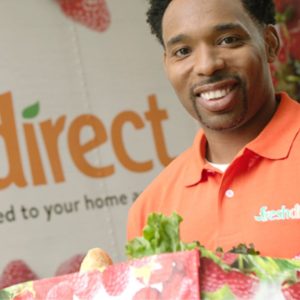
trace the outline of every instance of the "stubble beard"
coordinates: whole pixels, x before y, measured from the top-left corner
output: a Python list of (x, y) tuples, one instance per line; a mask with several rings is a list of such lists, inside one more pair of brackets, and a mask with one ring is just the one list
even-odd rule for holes
[[(248, 110), (248, 97), (246, 91), (246, 84), (239, 78), (238, 78), (240, 89), (241, 87), (241, 99), (239, 102), (241, 106), (239, 110), (238, 115), (235, 109), (228, 112), (223, 112), (217, 113), (212, 116), (208, 116), (199, 109), (197, 105), (196, 97), (191, 94), (191, 99), (196, 116), (201, 125), (209, 129), (219, 131), (231, 130), (241, 126)], [(213, 79), (209, 82), (216, 82)]]

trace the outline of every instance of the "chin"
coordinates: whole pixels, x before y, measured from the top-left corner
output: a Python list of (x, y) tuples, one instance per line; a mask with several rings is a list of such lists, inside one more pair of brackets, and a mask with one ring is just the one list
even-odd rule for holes
[(222, 120), (214, 120), (216, 121), (209, 120), (205, 121), (205, 120), (200, 121), (203, 126), (209, 129), (217, 131), (230, 131), (238, 128), (242, 126), (243, 124), (244, 118), (245, 117), (241, 116), (238, 118)]

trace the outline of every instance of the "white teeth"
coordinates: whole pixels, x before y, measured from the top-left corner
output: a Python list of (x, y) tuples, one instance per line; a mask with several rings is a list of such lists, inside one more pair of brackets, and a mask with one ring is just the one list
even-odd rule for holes
[(226, 89), (211, 91), (201, 93), (201, 95), (200, 96), (206, 100), (211, 100), (220, 98), (225, 96), (229, 93), (231, 89), (230, 88), (226, 88)]

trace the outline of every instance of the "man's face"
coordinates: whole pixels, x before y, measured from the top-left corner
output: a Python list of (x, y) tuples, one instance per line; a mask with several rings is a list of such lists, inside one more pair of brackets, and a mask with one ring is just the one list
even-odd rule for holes
[(255, 24), (243, 6), (240, 0), (172, 0), (164, 15), (162, 26), (165, 51), (165, 67), (168, 77), (183, 105), (192, 116), (200, 121), (204, 127), (216, 130), (234, 129), (242, 126), (254, 117), (261, 114), (263, 119), (267, 115), (261, 111), (271, 108), (267, 103), (272, 97), (273, 90), (268, 63), (274, 58), (269, 55), (266, 29)]

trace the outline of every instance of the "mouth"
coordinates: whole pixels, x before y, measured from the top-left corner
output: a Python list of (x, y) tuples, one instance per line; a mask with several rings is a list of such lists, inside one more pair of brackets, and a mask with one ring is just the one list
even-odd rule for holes
[(214, 90), (209, 91), (196, 94), (197, 97), (200, 97), (208, 101), (216, 100), (221, 98), (224, 97), (229, 94), (232, 89), (232, 87), (228, 87), (226, 88)]
[(210, 84), (205, 85), (196, 87), (193, 92), (195, 98), (196, 104), (197, 104), (203, 107), (207, 110), (213, 112), (220, 112), (229, 110), (236, 104), (237, 98), (237, 94), (236, 96), (238, 84), (237, 80), (227, 80), (218, 83)]

